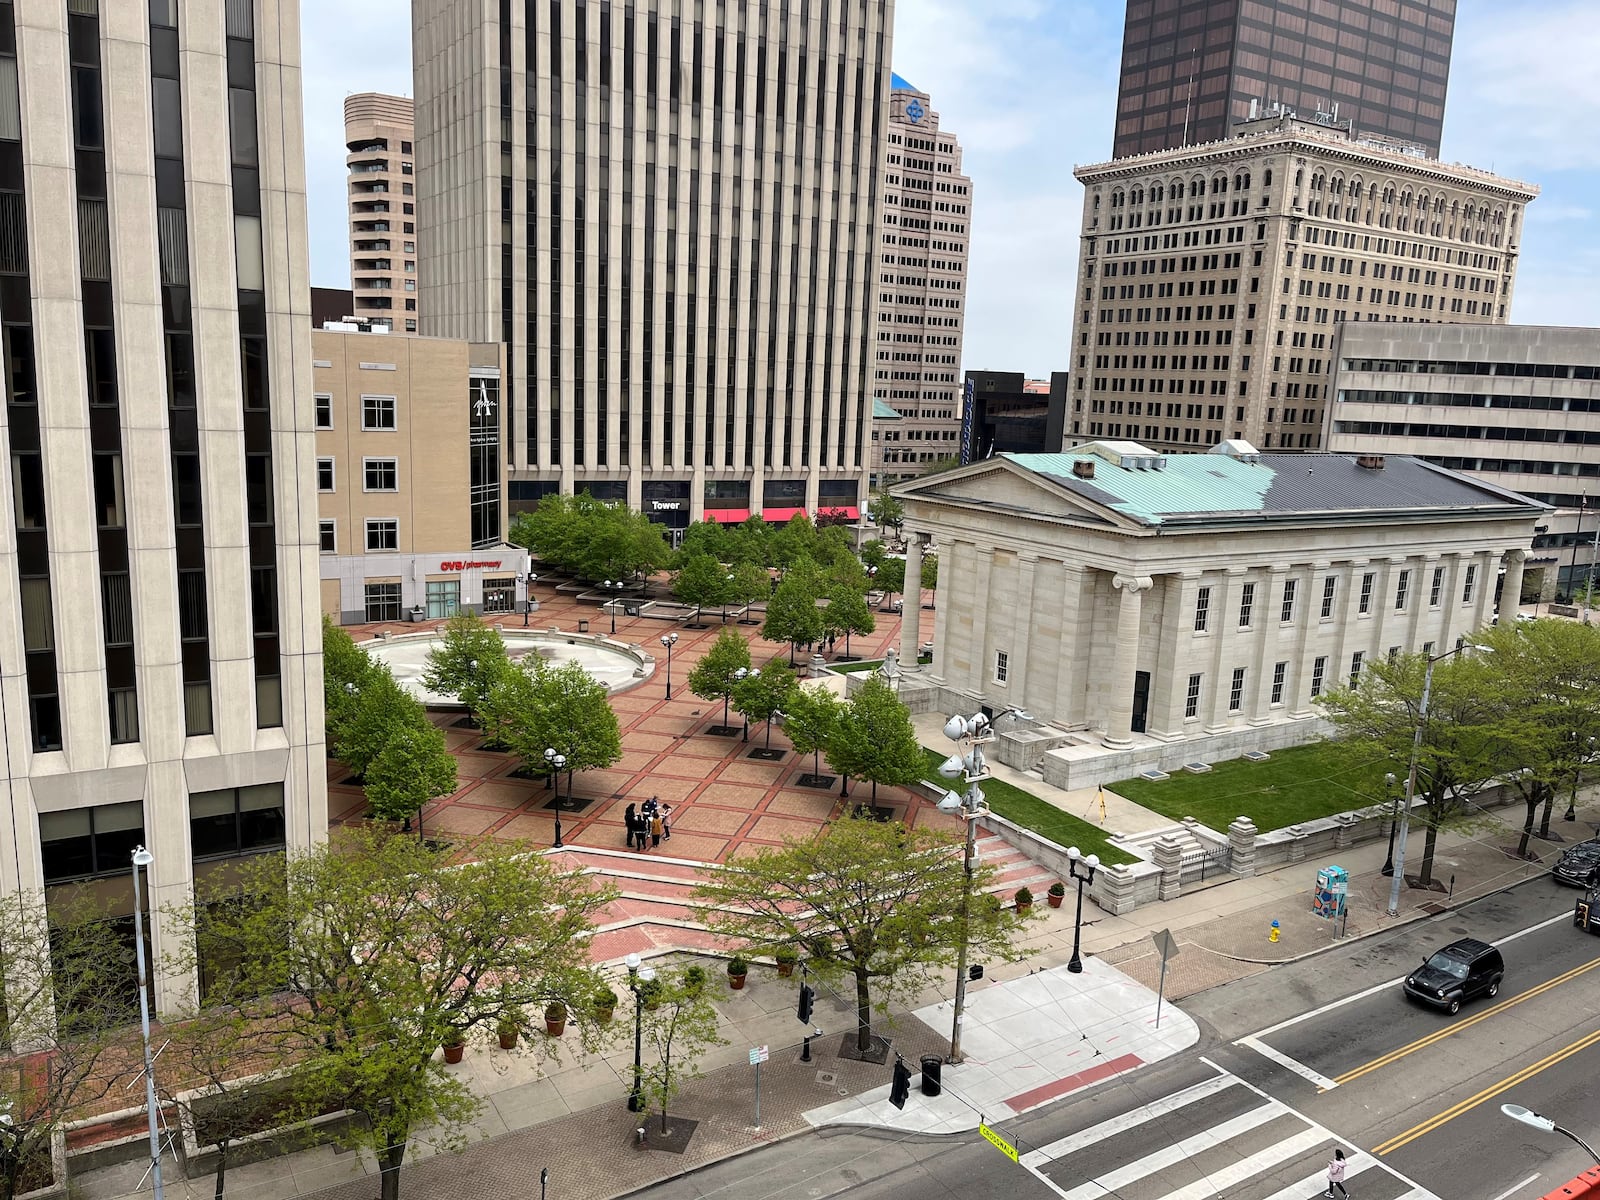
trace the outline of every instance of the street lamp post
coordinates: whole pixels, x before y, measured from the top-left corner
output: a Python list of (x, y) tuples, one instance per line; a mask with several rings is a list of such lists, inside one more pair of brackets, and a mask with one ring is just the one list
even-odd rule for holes
[(159, 1111), (157, 1105), (150, 1034), (150, 1016), (147, 989), (147, 970), (144, 943), (140, 873), (140, 868), (150, 868), (154, 856), (140, 844), (132, 853), (137, 980), (140, 1006), (142, 1042), (153, 1192), (157, 1200), (163, 1200), (164, 1195), (158, 1122)]
[(1386, 791), (1391, 797), (1391, 815), (1387, 855), (1385, 862), (1380, 872), (1383, 876), (1388, 877), (1394, 875), (1394, 850), (1399, 798), (1395, 791), (1396, 777), (1392, 772), (1385, 774)]
[(610, 633), (614, 638), (616, 631), (616, 604), (625, 585), (623, 581), (613, 581), (608, 579), (602, 584), (611, 598), (606, 602), (610, 612)]
[[(568, 760), (566, 756), (551, 748), (547, 748), (543, 755), (552, 769), (555, 788), (555, 832), (553, 848), (562, 848), (564, 843), (561, 819), (563, 804), (560, 788), (560, 774), (566, 767)], [(571, 791), (569, 782), (569, 797)]]
[(524, 587), (524, 609), (523, 614), (525, 627), (529, 626), (529, 618), (534, 601), (533, 586), (538, 577), (535, 573), (529, 572), (523, 577)]
[(673, 648), (679, 639), (679, 635), (674, 632), (660, 636), (659, 640), (666, 652), (666, 687), (665, 698), (670, 701), (672, 694), (671, 665)]
[(1487, 653), (1491, 648), (1464, 641), (1455, 648), (1427, 658), (1423, 689), (1417, 715), (1404, 795), (1400, 814), (1399, 829), (1393, 863), (1393, 878), (1387, 912), (1390, 917), (1398, 916), (1400, 892), (1404, 881), (1404, 866), (1410, 811), (1416, 787), (1420, 753), (1428, 712), (1434, 668), (1438, 662), (1468, 650), (1483, 650)]
[(1573, 1132), (1556, 1124), (1554, 1120), (1536, 1113), (1523, 1106), (1508, 1103), (1501, 1106), (1502, 1115), (1545, 1132), (1553, 1132), (1569, 1138), (1591, 1156), (1600, 1166), (1600, 1155), (1583, 1139)]
[[(1083, 896), (1085, 885), (1092, 883), (1100, 862), (1098, 856), (1092, 853), (1085, 857), (1077, 847), (1068, 847), (1069, 874), (1077, 884), (1076, 911), (1074, 929), (1073, 951), (1067, 968), (1070, 973), (1081, 973), (1083, 968), (1080, 950)], [(1080, 874), (1080, 862), (1085, 872)]]
[(953, 715), (944, 726), (945, 736), (957, 744), (959, 750), (939, 765), (939, 774), (946, 779), (959, 779), (967, 784), (966, 793), (960, 796), (949, 790), (937, 804), (939, 811), (951, 815), (959, 813), (965, 823), (964, 880), (959, 913), (961, 936), (958, 950), (951, 1044), (947, 1062), (956, 1063), (963, 1061), (961, 1046), (961, 1027), (964, 1013), (969, 945), (969, 920), (973, 880), (978, 863), (976, 845), (977, 819), (988, 811), (979, 782), (990, 775), (982, 747), (993, 740), (992, 727), (987, 717), (980, 712), (969, 718)]
[(642, 1085), (642, 986), (651, 983), (655, 977), (654, 969), (647, 967), (641, 968), (641, 957), (636, 953), (631, 953), (626, 956), (625, 962), (629, 977), (629, 986), (635, 1001), (635, 1050), (633, 1084), (628, 1101), (628, 1111), (636, 1113), (643, 1111), (644, 1105)]
[(729, 705), (733, 688), (751, 674), (747, 668), (739, 667), (731, 674), (731, 683), (729, 691), (724, 698), (724, 717), (723, 726), (727, 729), (729, 718)]

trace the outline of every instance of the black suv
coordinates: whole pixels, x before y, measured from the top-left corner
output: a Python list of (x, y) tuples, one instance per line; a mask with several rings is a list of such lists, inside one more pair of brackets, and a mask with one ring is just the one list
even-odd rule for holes
[(1578, 887), (1588, 887), (1600, 881), (1600, 838), (1576, 844), (1563, 853), (1552, 869), (1553, 878), (1557, 883)]
[(1404, 980), (1403, 988), (1407, 996), (1433, 1006), (1446, 1009), (1453, 1014), (1458, 1012), (1463, 1002), (1482, 994), (1492, 997), (1496, 995), (1504, 972), (1503, 960), (1499, 950), (1484, 942), (1471, 938), (1457, 941), (1434, 953)]

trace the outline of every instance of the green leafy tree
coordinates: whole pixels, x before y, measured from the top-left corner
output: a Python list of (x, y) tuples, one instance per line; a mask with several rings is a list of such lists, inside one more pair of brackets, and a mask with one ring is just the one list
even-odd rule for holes
[(688, 686), (693, 694), (707, 701), (723, 700), (725, 708), (723, 726), (728, 724), (727, 708), (736, 683), (736, 673), (741, 670), (748, 672), (752, 664), (748, 642), (733, 628), (724, 628), (712, 646), (689, 673)]
[(706, 553), (697, 553), (682, 560), (672, 585), (674, 594), (682, 603), (695, 605), (694, 619), (698, 622), (704, 607), (725, 606), (732, 598), (732, 574), (717, 559)]
[(926, 763), (907, 708), (898, 698), (888, 683), (875, 674), (866, 678), (849, 702), (847, 711), (825, 749), (829, 762), (839, 773), (871, 782), (872, 798), (876, 802), (878, 785), (905, 786), (918, 782), (925, 770)]
[(340, 727), (356, 707), (356, 698), (375, 669), (375, 663), (346, 632), (334, 625), (325, 613), (322, 626), (325, 716), (330, 744), (335, 741)]
[(579, 573), (590, 579), (630, 580), (649, 575), (667, 566), (673, 557), (663, 527), (620, 502), (601, 505), (592, 522)]
[(421, 704), (397, 683), (385, 664), (374, 663), (373, 668), (357, 691), (349, 693), (351, 702), (347, 715), (335, 732), (334, 753), (356, 776), (364, 778), (366, 771), (397, 731), (428, 724)]
[(798, 685), (794, 672), (788, 665), (780, 661), (773, 661), (735, 683), (732, 694), (732, 706), (743, 718), (752, 723), (766, 722), (765, 745), (770, 748), (771, 721), (774, 715), (784, 711)]
[(564, 769), (570, 773), (607, 767), (621, 758), (620, 727), (604, 686), (591, 678), (575, 661), (553, 668), (536, 659), (526, 659), (493, 688), (485, 705), (493, 738), (521, 759), (526, 770), (534, 774), (551, 774), (544, 752), (551, 748), (566, 758)]
[(690, 968), (661, 970), (656, 976), (653, 1003), (643, 1011), (643, 1041), (649, 1052), (642, 1076), (645, 1094), (659, 1106), (661, 1133), (669, 1133), (668, 1106), (685, 1082), (700, 1076), (700, 1062), (707, 1049), (728, 1044), (719, 1034), (717, 1012), (706, 993), (704, 980), (689, 978)]
[[(241, 861), (236, 870), (238, 902), (205, 904), (181, 914), (196, 929), (191, 949), (174, 956), (177, 970), (209, 963), (213, 1003), (256, 1003), (261, 996), (278, 996), (275, 1014), (296, 1057), (294, 1100), (301, 1118), (313, 1117), (331, 1102), (356, 1114), (344, 1136), (379, 1158), (382, 1200), (398, 1200), (404, 1158), (411, 1139), (418, 1136), (446, 1149), (461, 1146), (465, 1127), (483, 1105), (466, 1081), (441, 1067), (436, 1052), (447, 1040), (491, 1040), (503, 1015), (559, 1000), (581, 1019), (600, 984), (587, 959), (597, 914), (616, 891), (565, 871), (518, 845), (485, 839), (464, 859), (412, 839), (348, 832), (334, 845)], [(577, 1029), (588, 1045), (597, 1045), (598, 1028), (580, 1019)], [(552, 1054), (553, 1039), (538, 1040)]]
[(905, 512), (903, 502), (885, 491), (874, 496), (868, 507), (868, 511), (874, 522), (880, 528), (894, 531), (897, 536), (904, 523)]
[(791, 643), (791, 664), (796, 644), (816, 642), (823, 634), (824, 618), (817, 604), (825, 589), (825, 580), (814, 563), (808, 559), (798, 559), (790, 565), (768, 603), (761, 635), (769, 641)]
[(753, 562), (766, 567), (775, 566), (772, 547), (773, 530), (760, 515), (752, 515), (743, 522), (729, 530), (731, 543), (728, 549), (728, 557), (725, 561)]
[(1491, 729), (1493, 699), (1483, 656), (1449, 658), (1435, 663), (1426, 720), (1420, 714), (1427, 661), (1424, 655), (1408, 654), (1368, 661), (1355, 688), (1338, 687), (1317, 699), (1354, 762), (1370, 762), (1375, 756), (1389, 761), (1400, 778), (1405, 780), (1417, 730), (1421, 726), (1415, 800), (1422, 801), (1426, 838), (1418, 875), (1423, 886), (1430, 884), (1438, 832), (1444, 828), (1472, 829), (1479, 819), (1468, 801), (1493, 779), (1499, 768), (1498, 743)]
[[(921, 589), (931, 591), (936, 591), (938, 586), (939, 563), (937, 554), (932, 552), (924, 552), (921, 569)], [(917, 606), (920, 607), (920, 599)]]
[(674, 559), (680, 568), (688, 558), (704, 553), (719, 562), (732, 562), (733, 531), (713, 520), (703, 520), (691, 524), (685, 529)]
[(408, 831), (412, 817), (417, 817), (421, 833), (420, 813), (428, 801), (453, 792), (458, 784), (456, 759), (449, 753), (443, 733), (429, 722), (404, 726), (396, 730), (365, 772), (365, 794), (375, 815), (384, 820), (403, 820)]
[(863, 565), (869, 568), (880, 568), (887, 555), (886, 547), (880, 539), (872, 539), (865, 542), (861, 548), (859, 557)]
[(825, 635), (833, 637), (843, 634), (845, 641), (845, 658), (850, 657), (850, 639), (853, 634), (867, 635), (873, 632), (877, 624), (866, 599), (859, 572), (852, 572), (833, 580), (827, 594), (828, 603), (822, 611)]
[(848, 704), (823, 687), (798, 685), (790, 696), (785, 709), (785, 730), (797, 752), (814, 754), (813, 775), (820, 774), (820, 754), (834, 738), (839, 725), (848, 711)]
[[(792, 945), (804, 951), (810, 970), (826, 981), (853, 980), (858, 1020), (857, 1048), (864, 1053), (872, 1047), (872, 1011), (886, 1012), (894, 997), (915, 995), (932, 981), (933, 973), (952, 966), (964, 936), (979, 954), (1014, 960), (1018, 955), (1016, 940), (1028, 919), (1007, 908), (990, 921), (960, 921), (970, 895), (961, 857), (962, 838), (953, 832), (847, 817), (833, 822), (813, 836), (736, 857), (695, 891), (706, 923), (726, 936), (762, 946)], [(974, 873), (972, 887), (981, 893), (996, 884), (996, 867), (984, 862)]]
[(772, 593), (772, 578), (765, 567), (757, 561), (743, 560), (733, 564), (733, 579), (730, 585), (730, 603), (747, 606), (768, 600)]
[(787, 568), (802, 560), (816, 561), (818, 531), (808, 515), (800, 513), (793, 517), (770, 537), (771, 554), (775, 565)]
[(600, 503), (586, 492), (580, 495), (551, 495), (543, 497), (534, 511), (518, 514), (513, 521), (507, 538), (514, 543), (525, 547), (538, 558), (562, 570), (576, 572), (583, 562), (587, 529), (591, 512)]
[(903, 558), (884, 558), (873, 581), (878, 589), (882, 591), (884, 598), (883, 610), (888, 611), (892, 608), (890, 602), (891, 596), (905, 592), (905, 562)]
[(421, 682), (429, 691), (458, 699), (474, 717), (478, 717), (482, 701), (494, 681), (509, 665), (510, 660), (498, 629), (475, 613), (463, 611), (451, 617), (446, 623), (443, 639), (429, 652)]

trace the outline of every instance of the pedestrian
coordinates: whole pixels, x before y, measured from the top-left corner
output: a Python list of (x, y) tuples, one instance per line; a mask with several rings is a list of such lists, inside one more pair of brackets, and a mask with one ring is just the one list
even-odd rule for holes
[(1347, 1164), (1342, 1149), (1335, 1149), (1333, 1158), (1329, 1162), (1327, 1172), (1329, 1185), (1323, 1196), (1330, 1198), (1334, 1197), (1335, 1188), (1344, 1200), (1348, 1200), (1349, 1193), (1346, 1189), (1343, 1181), (1345, 1177)]
[(651, 840), (652, 847), (658, 847), (662, 839), (665, 826), (662, 814), (658, 811), (652, 815), (650, 824)]
[(630, 850), (634, 848), (638, 821), (635, 804), (630, 803), (625, 810), (625, 822), (627, 833), (627, 846)]
[(664, 840), (670, 840), (671, 836), (670, 824), (671, 806), (663, 804), (660, 811)]

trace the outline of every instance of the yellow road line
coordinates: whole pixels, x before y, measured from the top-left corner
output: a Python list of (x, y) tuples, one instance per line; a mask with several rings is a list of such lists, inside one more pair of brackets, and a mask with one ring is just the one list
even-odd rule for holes
[(1381, 1156), (1391, 1153), (1530, 1078), (1576, 1054), (1600, 1041), (1600, 1029), (1528, 1066), (1376, 1147), (1373, 1152)]
[(1446, 1027), (1335, 1077), (1335, 1084), (1344, 1084), (1458, 1033), (1533, 998), (1600, 966), (1600, 957), (1498, 1003), (1467, 1018), (1455, 1021)]

